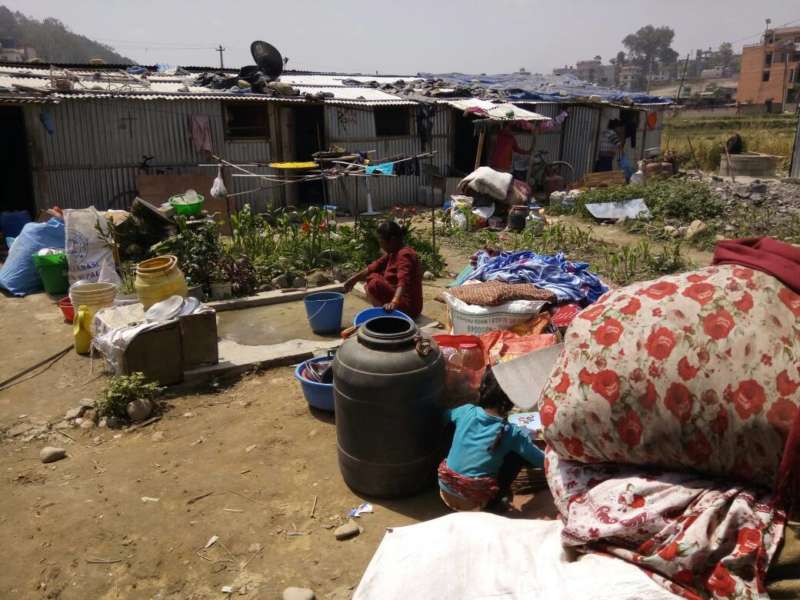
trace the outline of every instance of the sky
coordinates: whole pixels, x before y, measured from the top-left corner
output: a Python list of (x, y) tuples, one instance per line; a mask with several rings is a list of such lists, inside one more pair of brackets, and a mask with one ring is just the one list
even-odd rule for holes
[(248, 44), (258, 38), (276, 45), (293, 69), (391, 74), (414, 74), (421, 72), (509, 73), (523, 67), (532, 72), (550, 73), (553, 68), (599, 55), (606, 61), (622, 49), (621, 39), (646, 24), (671, 26), (676, 32), (673, 48), (681, 54), (731, 41), (737, 49), (748, 43), (756, 43), (768, 17), (776, 27), (786, 23), (800, 24), (800, 2), (794, 0), (565, 0), (545, 2), (538, 0), (417, 0), (389, 1), (319, 0), (158, 0), (0, 0), (0, 4), (38, 19), (55, 16), (73, 31), (103, 42), (141, 64), (219, 65), (219, 55), (213, 48), (222, 43), (226, 67), (252, 64)]

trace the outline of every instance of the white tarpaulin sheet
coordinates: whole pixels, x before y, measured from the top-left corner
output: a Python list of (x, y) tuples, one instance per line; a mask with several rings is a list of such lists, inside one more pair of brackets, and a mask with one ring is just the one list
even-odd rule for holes
[(510, 519), (486, 513), (455, 513), (435, 520), (390, 530), (385, 536), (369, 565), (352, 600), (532, 600), (674, 600), (678, 598), (662, 588), (635, 566), (618, 559), (599, 555), (586, 555), (570, 558), (559, 542), (563, 525), (558, 521)]
[(510, 103), (494, 103), (489, 101), (476, 98), (468, 98), (470, 99), (447, 100), (439, 101), (461, 111), (480, 109), (489, 119), (498, 120), (539, 121), (547, 121), (552, 119), (540, 114), (520, 108)]

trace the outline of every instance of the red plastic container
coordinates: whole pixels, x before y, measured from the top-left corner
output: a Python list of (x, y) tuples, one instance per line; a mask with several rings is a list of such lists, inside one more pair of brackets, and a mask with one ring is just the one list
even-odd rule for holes
[(64, 319), (66, 323), (72, 324), (74, 320), (74, 308), (68, 295), (67, 297), (61, 299), (58, 303), (58, 305), (64, 315)]

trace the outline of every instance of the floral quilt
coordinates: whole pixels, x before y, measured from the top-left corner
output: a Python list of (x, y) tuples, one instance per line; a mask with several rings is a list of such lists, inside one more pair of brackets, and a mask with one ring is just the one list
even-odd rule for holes
[(583, 552), (604, 552), (635, 564), (671, 592), (688, 599), (768, 599), (764, 576), (783, 535), (786, 514), (773, 508), (770, 494), (689, 473), (662, 472), (621, 465), (591, 465), (562, 459), (548, 447), (545, 457), (545, 470), (550, 488), (565, 525), (562, 535), (562, 543)]
[(768, 486), (774, 482), (787, 434), (800, 402), (800, 296), (769, 275), (742, 266), (720, 265), (610, 291), (576, 317), (565, 337), (564, 350), (543, 393), (539, 404), (545, 440), (563, 458), (585, 463), (607, 462), (665, 468), (674, 471), (694, 470), (711, 475), (731, 475), (738, 479)]

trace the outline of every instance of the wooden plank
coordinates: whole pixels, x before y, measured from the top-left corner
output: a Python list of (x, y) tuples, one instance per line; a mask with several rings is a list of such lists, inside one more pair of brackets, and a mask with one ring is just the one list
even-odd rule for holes
[(595, 187), (608, 187), (612, 186), (623, 185), (626, 183), (625, 176), (623, 171), (608, 171), (606, 172), (598, 172), (585, 174), (580, 183), (580, 187), (592, 188)]

